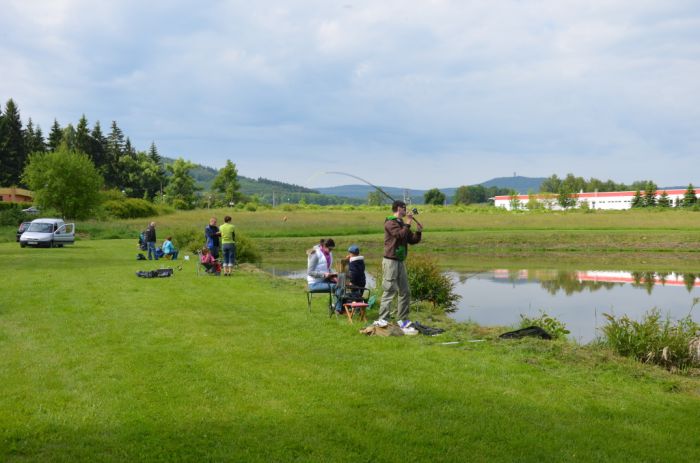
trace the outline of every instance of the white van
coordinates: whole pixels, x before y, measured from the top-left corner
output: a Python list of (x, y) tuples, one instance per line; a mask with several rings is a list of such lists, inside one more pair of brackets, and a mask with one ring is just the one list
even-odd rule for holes
[(26, 246), (45, 247), (62, 247), (67, 244), (74, 244), (75, 236), (75, 227), (74, 223), (66, 224), (62, 219), (50, 218), (43, 218), (33, 220), (25, 232), (20, 237), (19, 243), (22, 248)]

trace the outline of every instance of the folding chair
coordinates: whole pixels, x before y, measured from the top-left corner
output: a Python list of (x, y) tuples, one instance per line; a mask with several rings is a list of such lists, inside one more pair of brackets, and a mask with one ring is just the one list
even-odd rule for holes
[(332, 289), (311, 290), (307, 288), (305, 292), (307, 299), (307, 306), (310, 313), (311, 309), (312, 298), (313, 294), (323, 294), (328, 293), (328, 309), (331, 316), (334, 310), (332, 298), (333, 293)]

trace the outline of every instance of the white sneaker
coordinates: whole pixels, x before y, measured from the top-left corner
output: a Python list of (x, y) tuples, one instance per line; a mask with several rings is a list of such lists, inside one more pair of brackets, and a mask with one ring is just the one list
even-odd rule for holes
[(388, 324), (389, 323), (385, 320), (383, 319), (379, 319), (373, 322), (374, 327), (375, 326), (382, 327), (386, 327)]
[(406, 328), (410, 327), (412, 324), (413, 323), (409, 320), (399, 320), (398, 323), (399, 327), (403, 329)]
[(415, 328), (408, 326), (410, 327), (402, 328), (404, 335), (408, 335), (410, 336), (419, 334), (418, 330), (415, 329)]

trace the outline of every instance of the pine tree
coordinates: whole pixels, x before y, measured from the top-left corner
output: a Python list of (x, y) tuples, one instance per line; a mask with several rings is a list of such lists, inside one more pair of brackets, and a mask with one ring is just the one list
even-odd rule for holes
[(121, 184), (122, 180), (120, 175), (119, 164), (120, 157), (124, 154), (124, 147), (125, 143), (123, 133), (115, 121), (112, 121), (111, 130), (107, 138), (106, 161), (104, 167), (104, 174), (106, 186), (121, 188)]
[(631, 208), (636, 208), (643, 207), (643, 201), (640, 189), (637, 189), (631, 203)]
[(663, 208), (667, 208), (671, 206), (671, 201), (667, 192), (664, 190), (661, 194), (658, 201), (657, 205)]
[(226, 204), (234, 203), (240, 199), (240, 195), (239, 191), (240, 187), (236, 165), (229, 160), (227, 160), (225, 166), (219, 172), (217, 176), (213, 181), (212, 188), (220, 192), (224, 193), (224, 197)]
[(88, 122), (86, 116), (83, 114), (79, 121), (75, 131), (75, 150), (89, 155), (92, 147), (89, 129), (88, 128)]
[(13, 100), (9, 99), (6, 104), (4, 113), (0, 122), (1, 127), (0, 132), (0, 185), (4, 186), (17, 185), (21, 183), (21, 176), (27, 157), (24, 140), (24, 133), (20, 116), (19, 110)]
[(47, 141), (49, 151), (56, 151), (60, 145), (63, 138), (63, 131), (56, 119), (55, 118), (48, 137), (48, 143)]
[(643, 207), (656, 207), (656, 195), (657, 187), (655, 183), (649, 182), (645, 189), (643, 200)]
[(98, 170), (104, 175), (105, 171), (105, 165), (107, 161), (106, 155), (107, 151), (107, 138), (103, 135), (99, 121), (97, 120), (90, 135), (90, 148), (89, 155)]
[(684, 196), (682, 203), (682, 207), (690, 207), (694, 206), (697, 202), (697, 198), (694, 186), (692, 184), (689, 184)]

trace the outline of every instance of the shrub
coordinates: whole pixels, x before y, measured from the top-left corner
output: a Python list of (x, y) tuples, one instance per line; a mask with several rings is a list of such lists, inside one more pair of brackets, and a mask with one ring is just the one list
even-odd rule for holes
[(122, 199), (106, 201), (103, 205), (104, 209), (111, 215), (115, 217), (124, 219), (131, 218), (136, 218), (151, 217), (159, 214), (154, 205), (148, 201), (142, 199), (132, 198), (124, 198)]
[[(413, 255), (406, 261), (409, 284), (412, 301), (425, 301), (431, 303), (434, 308), (439, 308), (446, 312), (451, 312), (456, 310), (456, 304), (462, 297), (454, 292), (454, 282), (446, 275), (441, 271), (435, 259), (427, 256)], [(382, 273), (380, 266), (377, 276), (378, 288), (381, 289)]]
[(565, 324), (556, 318), (547, 314), (543, 311), (540, 311), (540, 316), (535, 318), (531, 318), (521, 314), (520, 328), (525, 328), (531, 326), (536, 326), (541, 328), (551, 335), (553, 339), (566, 339), (570, 331), (566, 328)]
[(697, 363), (690, 351), (689, 345), (697, 333), (700, 327), (689, 315), (679, 320), (674, 324), (668, 316), (663, 321), (657, 308), (645, 314), (641, 321), (635, 321), (626, 316), (618, 318), (612, 315), (604, 314), (608, 322), (602, 329), (604, 336), (604, 343), (620, 355), (634, 358), (642, 362), (657, 364), (669, 369), (679, 369), (684, 370)]

